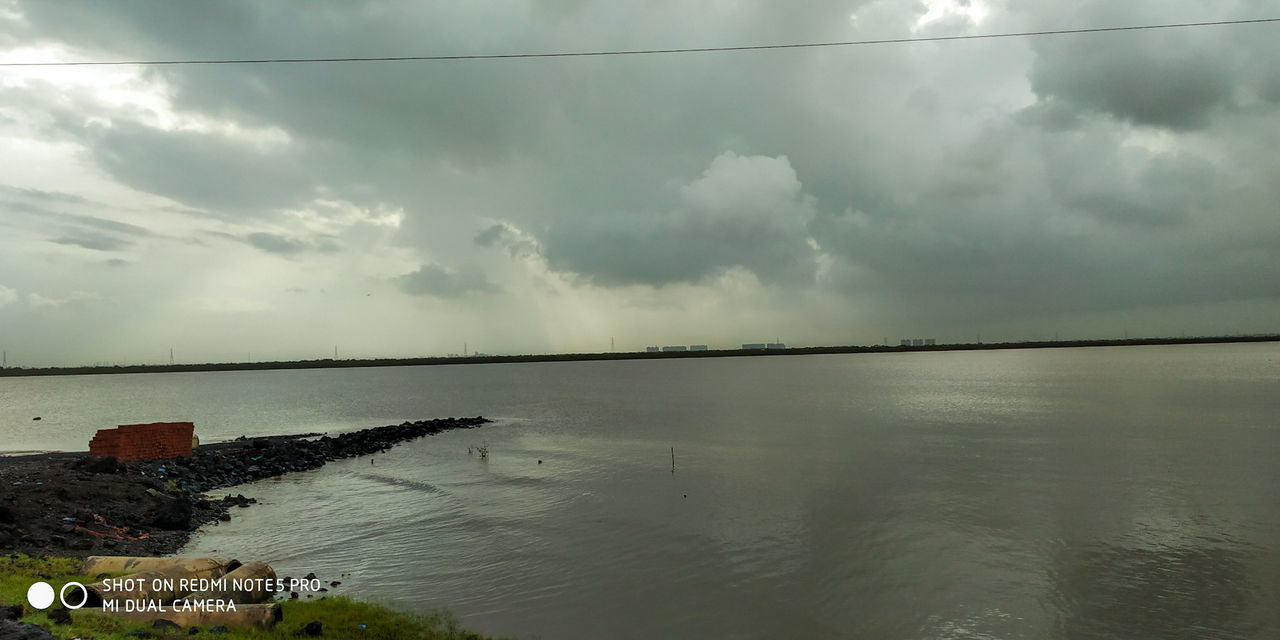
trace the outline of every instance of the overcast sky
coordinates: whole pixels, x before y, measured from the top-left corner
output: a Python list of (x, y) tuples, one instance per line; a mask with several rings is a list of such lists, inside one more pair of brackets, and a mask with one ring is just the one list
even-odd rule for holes
[[(10, 365), (165, 362), (171, 347), (181, 362), (312, 358), (429, 355), (478, 350), (493, 353), (602, 351), (699, 342), (722, 348), (779, 338), (790, 344), (874, 344), (912, 336), (954, 341), (1272, 332), (1280, 321), (1280, 23), (1137, 32), (753, 52), (559, 59), (221, 66), (0, 68), (0, 336)], [(779, 44), (1280, 17), (1280, 1), (819, 0), (348, 2), (0, 2), (0, 61), (188, 59), (476, 54)]]

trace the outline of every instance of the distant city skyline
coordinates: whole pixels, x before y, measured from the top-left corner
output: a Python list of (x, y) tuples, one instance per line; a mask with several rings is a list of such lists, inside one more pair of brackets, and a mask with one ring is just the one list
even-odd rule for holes
[[(601, 352), (669, 345), (869, 345), (927, 336), (940, 343), (1270, 333), (1280, 317), (1280, 154), (1280, 90), (1271, 66), (1280, 56), (1280, 27), (1274, 23), (1071, 35), (679, 55), (341, 64), (42, 67), (0, 67), (0, 328), (8, 366), (72, 366), (95, 362), (160, 363), (199, 362), (325, 358), (415, 357), (474, 351), (502, 354)], [(10, 2), (0, 4), (0, 62), (224, 59), (580, 51), (884, 40), (1261, 18), (1249, 4), (1140, 0), (1126, 3), (974, 0), (677, 3), (536, 1), (519, 5), (390, 3), (376, 11), (354, 4)]]

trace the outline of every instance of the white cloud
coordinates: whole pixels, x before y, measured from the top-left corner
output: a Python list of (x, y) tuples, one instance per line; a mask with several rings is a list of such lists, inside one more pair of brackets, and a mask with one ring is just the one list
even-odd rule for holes
[(49, 297), (33, 292), (27, 294), (27, 303), (31, 306), (37, 308), (57, 308), (69, 305), (99, 300), (102, 299), (100, 295), (92, 292), (76, 291), (66, 296), (60, 297)]

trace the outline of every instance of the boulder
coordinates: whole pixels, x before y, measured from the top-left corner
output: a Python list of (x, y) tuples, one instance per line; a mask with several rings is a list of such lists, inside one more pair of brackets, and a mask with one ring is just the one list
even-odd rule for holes
[(157, 506), (152, 517), (152, 523), (155, 527), (166, 530), (186, 530), (190, 528), (192, 513), (192, 508), (190, 503), (183, 499), (179, 499), (162, 503)]

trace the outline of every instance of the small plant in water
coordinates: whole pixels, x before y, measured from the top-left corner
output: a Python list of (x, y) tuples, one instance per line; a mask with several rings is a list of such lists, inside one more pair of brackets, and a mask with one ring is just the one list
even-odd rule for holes
[[(489, 451), (487, 443), (482, 445), (474, 445), (474, 449), (479, 455), (481, 459), (487, 459)], [(472, 448), (473, 447), (469, 447), (469, 453)]]

